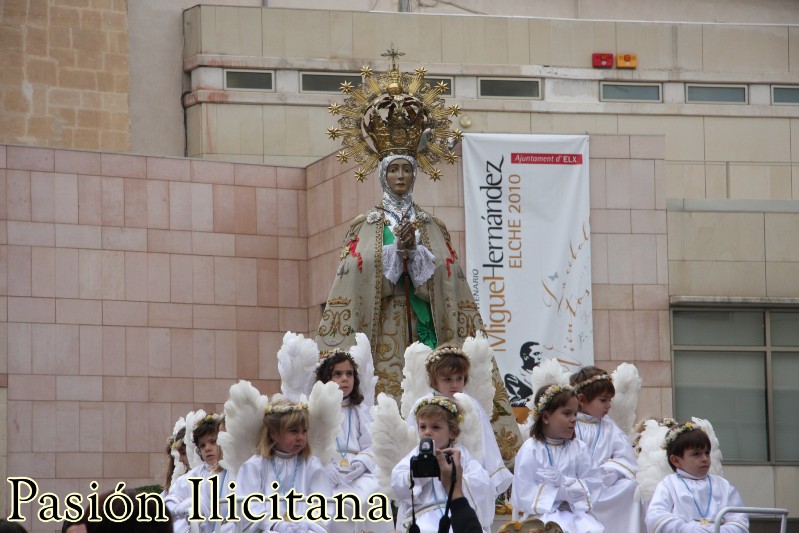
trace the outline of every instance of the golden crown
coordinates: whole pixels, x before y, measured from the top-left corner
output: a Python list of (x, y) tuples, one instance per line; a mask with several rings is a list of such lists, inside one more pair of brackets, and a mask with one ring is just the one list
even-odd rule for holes
[(457, 116), (460, 111), (458, 104), (446, 108), (440, 95), (448, 89), (446, 83), (441, 82), (432, 87), (424, 81), (427, 70), (422, 67), (417, 68), (414, 74), (402, 73), (396, 65), (396, 59), (405, 54), (392, 48), (382, 55), (392, 60), (388, 72), (375, 74), (370, 66), (363, 66), (361, 70), (363, 81), (357, 88), (349, 82), (341, 83), (341, 92), (348, 96), (343, 106), (334, 102), (327, 108), (332, 115), (340, 115), (338, 126), (329, 128), (327, 134), (332, 139), (342, 138), (343, 149), (337, 153), (337, 159), (345, 164), (352, 156), (360, 165), (355, 174), (357, 180), (362, 181), (375, 169), (382, 158), (391, 155), (410, 155), (416, 159), (419, 167), (435, 181), (441, 178), (442, 172), (435, 166), (442, 158), (452, 165), (458, 159), (452, 149), (462, 137), (462, 131), (450, 129), (450, 116)]

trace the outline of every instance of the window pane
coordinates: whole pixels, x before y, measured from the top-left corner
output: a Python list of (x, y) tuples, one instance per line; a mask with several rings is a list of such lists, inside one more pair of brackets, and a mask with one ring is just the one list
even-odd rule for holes
[(799, 405), (799, 352), (772, 352), (773, 384), (773, 396), (775, 431), (776, 461), (799, 461), (799, 417), (795, 411)]
[(538, 80), (506, 80), (480, 79), (480, 96), (485, 97), (515, 97), (538, 98), (540, 94)]
[(315, 74), (303, 73), (301, 76), (301, 91), (340, 93), (341, 82), (349, 81), (352, 85), (356, 87), (361, 84), (362, 80), (361, 75), (347, 75), (343, 74), (339, 75)]
[(611, 84), (604, 84), (601, 86), (602, 92), (602, 100), (621, 100), (626, 101), (635, 100), (660, 102), (660, 89), (659, 85), (633, 85)]
[(799, 87), (773, 87), (773, 102), (776, 104), (799, 104)]
[(743, 87), (719, 87), (697, 86), (687, 86), (687, 102), (709, 102), (714, 103), (719, 102), (742, 103), (746, 103), (746, 89)]
[(775, 312), (771, 312), (771, 338), (773, 346), (799, 346), (799, 313)]
[(451, 96), (453, 93), (453, 82), (452, 78), (425, 77), (425, 82), (431, 86), (431, 88), (436, 86), (440, 82), (444, 82), (447, 86), (447, 90), (441, 94), (445, 96)]
[(765, 344), (764, 312), (756, 311), (673, 311), (674, 345), (714, 345), (737, 346), (761, 346)]
[(675, 353), (674, 370), (677, 420), (683, 422), (693, 416), (710, 420), (715, 431), (725, 460), (742, 461), (768, 461), (768, 453), (764, 354), (759, 352), (708, 352), (680, 351)]
[(252, 72), (230, 71), (226, 71), (226, 88), (231, 89), (249, 89), (272, 90), (272, 73), (268, 72)]

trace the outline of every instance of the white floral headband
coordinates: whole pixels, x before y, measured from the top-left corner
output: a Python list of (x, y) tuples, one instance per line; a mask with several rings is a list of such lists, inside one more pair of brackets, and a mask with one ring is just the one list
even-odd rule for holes
[(196, 429), (200, 424), (209, 422), (213, 421), (214, 422), (221, 422), (223, 417), (219, 414), (214, 413), (212, 414), (208, 414), (204, 417), (194, 423), (193, 429)]
[(533, 410), (533, 415), (534, 419), (538, 419), (543, 412), (554, 397), (561, 392), (569, 392), (574, 391), (574, 388), (569, 385), (550, 385), (540, 397)]
[(266, 415), (270, 415), (275, 414), (280, 415), (289, 413), (294, 412), (303, 411), (308, 409), (308, 403), (300, 402), (295, 404), (295, 403), (280, 405), (267, 405), (264, 411)]
[(585, 380), (579, 383), (574, 386), (574, 391), (577, 392), (589, 385), (598, 381), (602, 381), (604, 380), (609, 381), (613, 381), (610, 375), (603, 373), (604, 374), (599, 374)]
[(445, 346), (434, 350), (428, 355), (425, 361), (425, 365), (426, 367), (433, 363), (438, 361), (443, 355), (450, 354), (460, 356), (469, 359), (468, 355), (461, 349), (457, 347), (453, 346)]
[(169, 447), (173, 450), (178, 450), (184, 444), (184, 440), (182, 439), (177, 439), (177, 440), (172, 436), (171, 436), (167, 439), (167, 443)]
[(440, 396), (433, 396), (424, 399), (417, 405), (414, 411), (415, 416), (421, 409), (423, 407), (427, 405), (436, 405), (445, 409), (457, 417), (458, 422), (462, 421), (462, 416), (459, 412), (458, 405), (452, 400), (446, 397)]
[(354, 360), (349, 352), (345, 350), (339, 348), (335, 348), (327, 351), (320, 352), (318, 361), (317, 362), (317, 368), (321, 366), (328, 358), (337, 354), (341, 354), (346, 356), (354, 365)]
[(691, 421), (688, 421), (681, 425), (676, 426), (669, 429), (666, 436), (665, 440), (665, 444), (664, 448), (676, 440), (678, 436), (684, 433), (696, 430), (702, 429), (699, 425)]

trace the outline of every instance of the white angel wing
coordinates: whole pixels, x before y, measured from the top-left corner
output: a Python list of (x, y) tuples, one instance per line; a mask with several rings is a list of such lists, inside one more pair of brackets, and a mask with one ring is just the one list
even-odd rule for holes
[[(173, 483), (181, 476), (186, 473), (187, 470), (185, 466), (180, 460), (180, 456), (179, 451), (171, 448), (170, 453), (173, 459), (174, 467), (171, 479), (171, 483)], [(186, 422), (185, 418), (181, 416), (176, 422), (171, 435), (174, 438), (181, 429), (186, 429)], [(187, 442), (184, 430), (184, 446)]]
[(612, 379), (615, 389), (615, 393), (609, 413), (611, 418), (624, 432), (632, 440), (635, 433), (633, 427), (635, 422), (638, 397), (642, 382), (636, 367), (629, 363), (621, 363), (612, 373)]
[(196, 445), (193, 439), (193, 430), (196, 424), (206, 416), (206, 412), (201, 409), (199, 410), (189, 412), (186, 416), (186, 434), (184, 441), (186, 444), (186, 451), (189, 462), (189, 468), (192, 469), (202, 464), (202, 460), (196, 450)]
[(532, 427), (534, 422), (532, 414), (532, 410), (531, 408), (530, 413), (524, 423), (518, 423), (519, 430), (522, 440), (522, 445), (530, 436), (530, 431)]
[(540, 364), (533, 369), (531, 377), (531, 382), (533, 393), (527, 406), (532, 410), (533, 405), (531, 405), (538, 390), (543, 387), (554, 384), (569, 384), (569, 374), (557, 358), (542, 359)]
[(308, 441), (312, 453), (319, 458), (323, 465), (327, 465), (336, 452), (335, 440), (338, 435), (343, 419), (341, 404), (344, 395), (336, 382), (331, 381), (324, 384), (320, 382), (315, 382), (308, 401), (309, 416)]
[(284, 397), (296, 403), (302, 395), (308, 395), (316, 379), (316, 369), (319, 359), (319, 352), (317, 344), (311, 339), (307, 339), (303, 335), (287, 332), (284, 336), (282, 345), (277, 354), (278, 362), (278, 369), (281, 379), (281, 391)]
[(374, 395), (377, 382), (370, 344), (368, 338), (364, 333), (358, 332), (355, 337), (357, 343), (351, 347), (349, 351), (358, 368), (359, 379), (360, 383), (360, 391), (364, 398), (363, 403), (371, 408), (374, 404)]
[(483, 453), (482, 446), (482, 430), (480, 417), (473, 403), (474, 400), (467, 395), (462, 393), (456, 393), (454, 397), (462, 411), (463, 419), (460, 425), (460, 435), (458, 440), (469, 452), (475, 461), (482, 462)]
[(664, 447), (668, 428), (660, 424), (654, 418), (644, 422), (644, 428), (641, 434), (639, 442), (638, 470), (636, 476), (639, 486), (640, 495), (645, 505), (648, 505), (659, 482), (665, 477), (673, 473), (669, 465)]
[(372, 448), (378, 469), (377, 474), (378, 481), (382, 491), (391, 499), (397, 499), (391, 487), (391, 475), (393, 468), (418, 444), (418, 435), (414, 429), (410, 427), (400, 415), (396, 401), (384, 393), (380, 393), (377, 398), (377, 403), (371, 408), (372, 422), (368, 425), (372, 438)]
[(709, 437), (711, 444), (711, 461), (710, 474), (714, 475), (723, 476), (723, 471), (722, 462), (723, 458), (718, 439), (712, 426), (709, 420), (692, 417), (692, 421), (701, 427)]
[(180, 455), (178, 450), (173, 449), (170, 453), (173, 459), (174, 463), (174, 467), (171, 479), (171, 486), (175, 483), (177, 479), (187, 472), (185, 465), (180, 461)]
[(416, 401), (429, 392), (430, 388), (427, 378), (427, 374), (425, 366), (425, 361), (432, 350), (424, 344), (417, 341), (410, 345), (405, 351), (405, 363), (403, 371), (404, 376), (401, 386), (403, 393), (401, 397), (401, 414), (404, 419), (408, 418), (410, 410)]
[[(479, 332), (476, 337), (469, 337), (464, 341), (462, 350), (466, 353), (470, 360), (469, 380), (464, 390), (477, 400), (489, 416), (493, 413), (493, 401), (495, 394), (495, 389), (492, 377), (493, 363), (493, 357), (494, 353), (488, 339), (483, 332)], [(469, 449), (474, 457), (475, 453)]]
[(241, 380), (230, 387), (229, 398), (224, 404), (225, 422), (225, 431), (219, 433), (218, 442), (223, 452), (223, 459), (219, 462), (231, 475), (230, 479), (234, 479), (241, 465), (254, 454), (258, 443), (263, 425), (264, 410), (268, 402), (268, 396), (262, 395), (249, 381)]
[[(184, 417), (179, 417), (175, 424), (172, 433), (172, 437), (176, 436), (180, 429), (185, 428), (186, 428), (186, 421)], [(185, 436), (184, 438), (184, 443), (185, 441)]]

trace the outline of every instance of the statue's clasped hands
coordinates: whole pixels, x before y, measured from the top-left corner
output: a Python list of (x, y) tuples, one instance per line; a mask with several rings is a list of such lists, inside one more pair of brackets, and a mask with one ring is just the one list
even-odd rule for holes
[(407, 252), (412, 251), (416, 249), (416, 243), (415, 228), (413, 223), (408, 222), (398, 225), (396, 229), (397, 241), (397, 248), (403, 256), (407, 256)]

